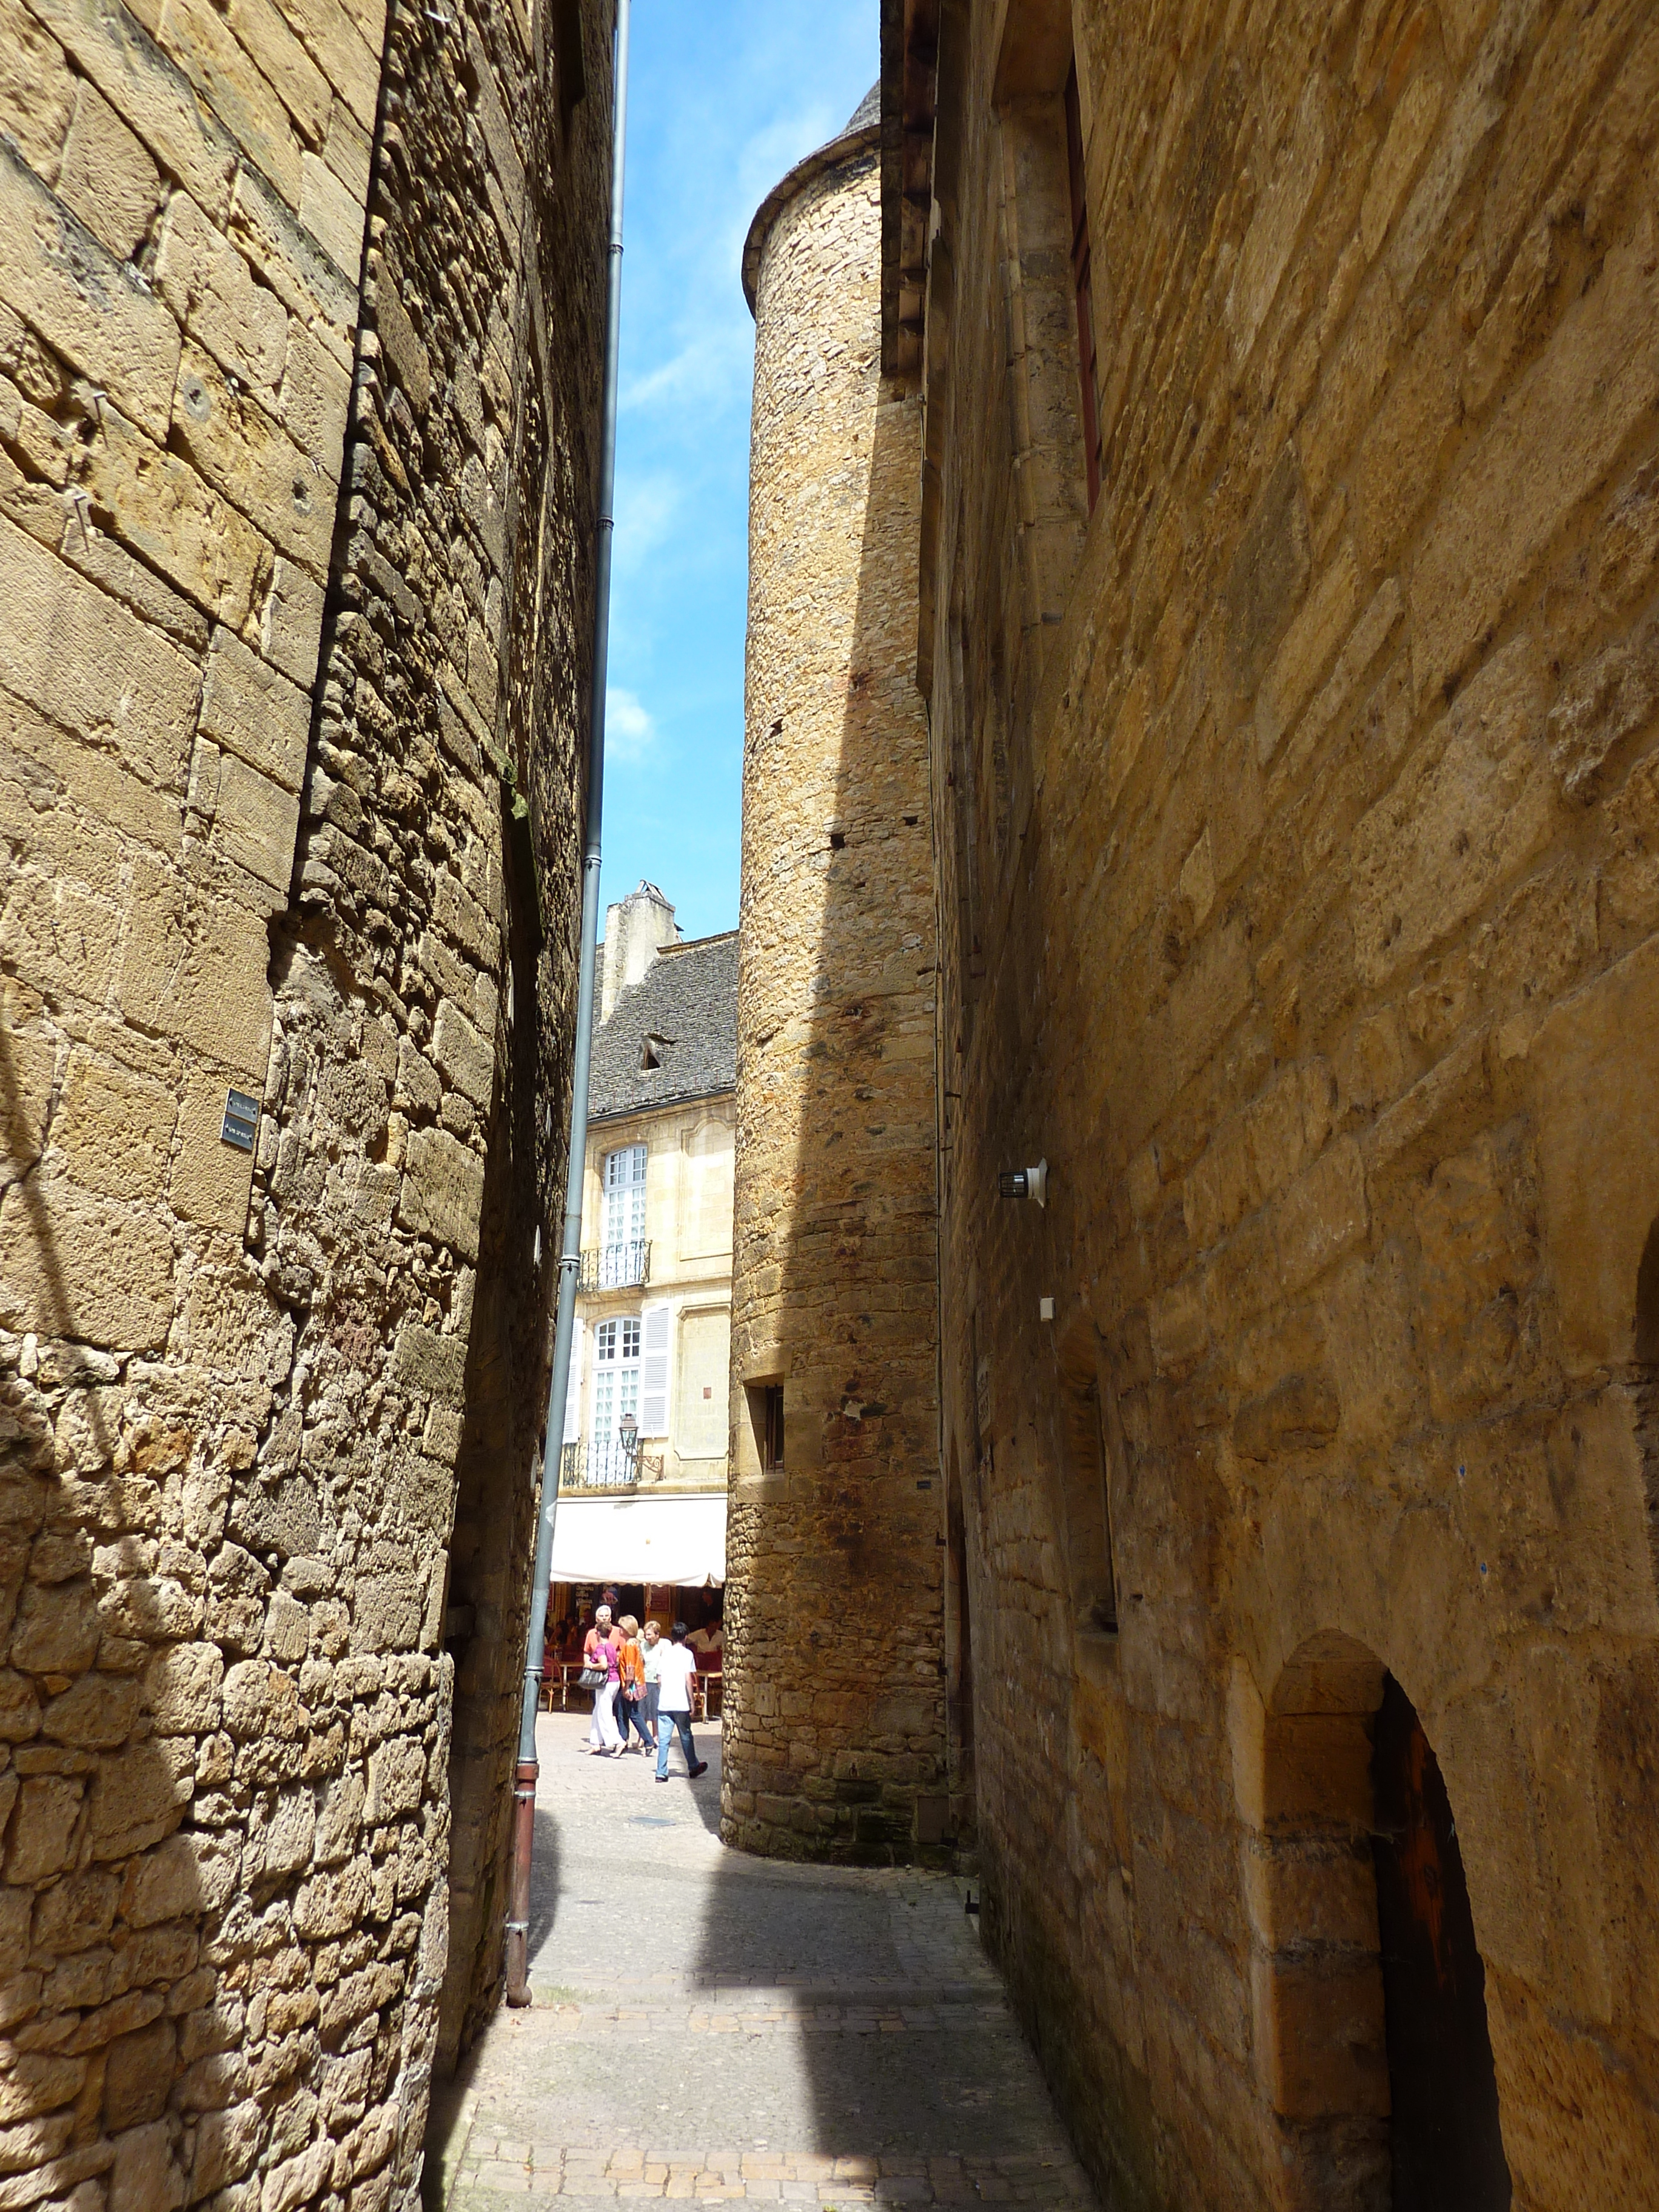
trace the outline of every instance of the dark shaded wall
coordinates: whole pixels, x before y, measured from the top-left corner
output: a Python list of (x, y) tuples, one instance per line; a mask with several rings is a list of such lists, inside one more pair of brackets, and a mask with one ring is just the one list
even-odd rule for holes
[[(1656, 204), (1659, 42), (1648, 10), (1472, 0), (1424, 7), (1015, 5), (943, 12), (927, 322), (922, 593), (939, 894), (944, 1433), (965, 1595), (986, 1930), (1112, 2203), (1385, 2206), (1392, 2186), (1368, 1746), (1387, 1671), (1404, 1688), (1440, 1765), (1467, 1875), (1516, 2204), (1643, 2202), (1656, 2169), (1654, 1741), (1659, 1650), (1638, 1281), (1659, 1200), (1653, 1099), (1659, 994)], [(1086, 513), (1060, 91), (1072, 28), (1081, 84), (1105, 483)], [(1047, 1211), (992, 1198), (998, 1170), (1045, 1153), (1054, 1172)]]

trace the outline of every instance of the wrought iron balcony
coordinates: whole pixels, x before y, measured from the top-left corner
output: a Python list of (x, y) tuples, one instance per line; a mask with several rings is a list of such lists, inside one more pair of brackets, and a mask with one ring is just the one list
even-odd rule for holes
[(587, 1249), (581, 1255), (578, 1287), (580, 1292), (589, 1293), (645, 1285), (649, 1279), (651, 1243), (640, 1240)]
[(611, 1490), (634, 1488), (640, 1481), (641, 1455), (637, 1445), (628, 1449), (614, 1438), (584, 1438), (565, 1443), (562, 1449), (560, 1490)]

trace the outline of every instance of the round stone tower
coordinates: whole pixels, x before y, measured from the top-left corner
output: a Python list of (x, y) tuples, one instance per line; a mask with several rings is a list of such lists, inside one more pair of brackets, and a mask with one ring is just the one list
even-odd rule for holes
[(885, 1861), (935, 1849), (946, 1837), (937, 1406), (933, 912), (926, 719), (915, 680), (920, 480), (920, 401), (881, 376), (879, 99), (873, 90), (840, 135), (789, 173), (756, 215), (744, 256), (744, 285), (757, 315), (745, 708), (732, 1352), (733, 1477), (728, 1540), (724, 1834), (744, 1847), (776, 1854)]

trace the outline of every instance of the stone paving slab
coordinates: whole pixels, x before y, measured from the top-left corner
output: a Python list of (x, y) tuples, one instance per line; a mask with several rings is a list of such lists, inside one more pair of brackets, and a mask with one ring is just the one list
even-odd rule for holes
[(497, 2013), (458, 2078), (435, 2098), (425, 2196), (429, 2212), (477, 2212), (557, 2202), (560, 2212), (610, 2212), (635, 2201), (762, 2204), (820, 2212), (854, 2208), (996, 2205), (1049, 2212), (1095, 2212), (1094, 2200), (952, 1879), (913, 1871), (808, 1868), (747, 1859), (720, 1845), (718, 1730), (698, 1730), (708, 1775), (656, 1786), (647, 1759), (591, 1760), (581, 1753), (586, 1717), (550, 1714), (541, 1722), (536, 1892), (532, 1899), (532, 2008)]

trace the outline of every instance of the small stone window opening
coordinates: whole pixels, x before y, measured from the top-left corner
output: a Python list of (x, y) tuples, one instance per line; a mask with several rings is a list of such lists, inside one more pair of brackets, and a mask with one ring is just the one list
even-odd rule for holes
[(1093, 1482), (1097, 1496), (1099, 1563), (1095, 1578), (1098, 1588), (1089, 1606), (1088, 1625), (1103, 1632), (1115, 1634), (1119, 1625), (1112, 1535), (1110, 1499), (1098, 1384), (1088, 1396), (1094, 1456)]
[(663, 1064), (663, 1057), (672, 1041), (659, 1035), (647, 1034), (641, 1042), (641, 1072), (660, 1068)]
[(1105, 1416), (1101, 1382), (1095, 1364), (1098, 1346), (1091, 1322), (1070, 1328), (1057, 1348), (1060, 1382), (1060, 1435), (1061, 1533), (1073, 1620), (1079, 1631), (1115, 1635), (1119, 1624)]
[(1064, 104), (1071, 209), (1071, 268), (1078, 333), (1082, 429), (1085, 448), (1089, 512), (1092, 514), (1099, 496), (1102, 482), (1098, 367), (1095, 344), (1086, 186), (1078, 74), (1074, 58), (1065, 82)]
[(781, 1474), (784, 1468), (784, 1390), (781, 1382), (745, 1386), (760, 1471), (763, 1475)]
[(833, 830), (830, 834), (829, 842), (831, 850), (837, 851), (844, 849), (846, 843), (845, 831)]
[(1659, 1584), (1659, 1223), (1656, 1219), (1648, 1233), (1639, 1264), (1636, 1291), (1632, 1393), (1637, 1437), (1639, 1451), (1650, 1565)]

